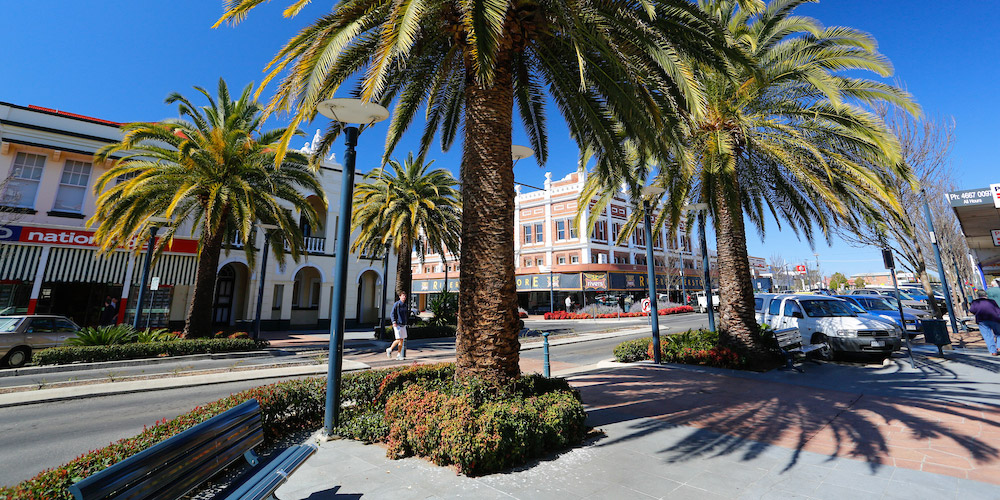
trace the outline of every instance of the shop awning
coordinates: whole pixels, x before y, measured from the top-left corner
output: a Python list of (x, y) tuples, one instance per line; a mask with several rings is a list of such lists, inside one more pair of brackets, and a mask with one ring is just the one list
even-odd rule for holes
[(0, 280), (15, 280), (32, 281), (34, 279), (41, 253), (42, 247), (38, 246), (20, 245), (9, 245), (5, 244), (0, 246)]

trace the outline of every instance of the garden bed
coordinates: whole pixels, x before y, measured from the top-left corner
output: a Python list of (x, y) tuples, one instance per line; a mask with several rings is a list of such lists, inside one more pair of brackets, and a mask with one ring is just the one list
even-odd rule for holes
[[(562, 379), (549, 379), (536, 375), (520, 377), (512, 386), (501, 389), (472, 380), (460, 385), (454, 382), (454, 364), (400, 367), (348, 374), (343, 378), (341, 424), (335, 431), (338, 435), (367, 442), (385, 442), (389, 458), (422, 455), (438, 465), (453, 465), (462, 473), (471, 475), (495, 472), (526, 463), (532, 459), (580, 443), (586, 431), (584, 424), (586, 416), (578, 392)], [(137, 435), (87, 453), (68, 463), (43, 472), (14, 486), (0, 487), (0, 500), (29, 499), (71, 499), (68, 488), (71, 484), (255, 397), (260, 403), (265, 446), (321, 428), (325, 405), (325, 378), (308, 378), (256, 387), (196, 408), (173, 419), (158, 421)], [(218, 480), (206, 488), (218, 488)]]
[[(587, 319), (592, 319), (596, 318), (601, 319), (627, 318), (640, 317), (648, 317), (651, 313), (638, 312), (616, 313), (605, 313), (593, 315), (588, 313), (574, 313), (563, 311), (556, 311), (554, 312), (548, 312), (543, 315), (545, 320)], [(680, 306), (676, 307), (658, 309), (658, 316), (668, 315), (693, 312), (692, 306)]]
[(122, 344), (58, 347), (40, 350), (33, 353), (32, 360), (35, 365), (51, 365), (68, 364), (76, 362), (100, 362), (198, 354), (253, 351), (262, 349), (268, 345), (267, 340), (221, 338), (211, 339), (182, 339), (154, 342), (138, 342)]

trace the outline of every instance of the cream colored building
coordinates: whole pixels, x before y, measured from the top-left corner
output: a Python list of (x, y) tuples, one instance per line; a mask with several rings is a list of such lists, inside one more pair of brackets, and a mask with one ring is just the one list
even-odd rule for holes
[[(118, 297), (125, 306), (120, 308), (120, 319), (131, 322), (141, 274), (142, 256), (121, 249), (106, 257), (96, 255), (93, 233), (84, 226), (94, 210), (94, 183), (111, 165), (94, 163), (93, 154), (104, 145), (121, 140), (118, 123), (45, 108), (0, 102), (0, 174), (7, 179), (0, 210), (0, 313), (49, 313), (69, 315), (80, 324), (95, 324), (106, 296)], [(327, 329), (329, 325), (336, 228), (340, 219), (335, 202), (326, 208), (318, 196), (309, 197), (324, 221), (319, 228), (303, 227), (308, 253), (295, 262), (290, 259), (280, 266), (271, 255), (267, 262), (262, 313), (264, 329)], [(195, 274), (197, 245), (195, 240), (176, 238), (170, 248), (155, 260), (150, 275), (158, 289), (150, 292), (142, 314), (153, 325), (179, 328), (183, 323)], [(250, 269), (239, 247), (221, 255), (212, 322), (220, 329), (247, 329), (254, 318), (260, 268)], [(388, 262), (389, 277), (383, 276), (383, 261), (352, 255), (349, 262), (346, 316), (348, 324), (378, 323), (383, 282), (394, 283), (394, 262)], [(328, 200), (339, 200), (342, 167), (331, 158), (321, 164), (320, 179)], [(262, 235), (257, 235), (256, 245), (262, 244)]]

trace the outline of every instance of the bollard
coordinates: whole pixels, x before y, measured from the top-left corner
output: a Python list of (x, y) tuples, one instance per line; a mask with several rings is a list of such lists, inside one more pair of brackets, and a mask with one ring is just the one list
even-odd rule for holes
[(405, 359), (406, 355), (406, 341), (405, 339), (401, 341), (400, 348), (400, 354), (403, 359)]
[(544, 357), (543, 370), (543, 374), (546, 378), (550, 377), (549, 345), (548, 340), (549, 332), (543, 332), (543, 353)]

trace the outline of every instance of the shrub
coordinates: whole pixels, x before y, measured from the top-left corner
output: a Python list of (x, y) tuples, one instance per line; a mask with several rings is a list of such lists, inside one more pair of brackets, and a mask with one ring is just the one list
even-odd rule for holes
[[(661, 362), (665, 362), (728, 368), (745, 368), (746, 360), (729, 348), (717, 346), (719, 336), (716, 332), (705, 330), (689, 330), (682, 333), (660, 337)], [(653, 358), (653, 347), (651, 339), (636, 339), (623, 342), (616, 346), (614, 353), (616, 360), (620, 362), (634, 362)]]
[(196, 408), (171, 420), (164, 419), (146, 428), (136, 436), (120, 440), (105, 447), (86, 453), (64, 465), (44, 471), (32, 478), (10, 487), (0, 487), (0, 500), (71, 499), (68, 487), (73, 483), (108, 467), (182, 431), (253, 398), (257, 399), (261, 406), (262, 423), (265, 440), (269, 443), (298, 430), (316, 428), (322, 425), (325, 402), (325, 378), (312, 378), (282, 382), (250, 389)]
[(579, 310), (579, 312), (591, 315), (593, 317), (603, 317), (600, 315), (611, 315), (611, 317), (615, 317), (623, 311), (616, 305), (589, 304)]
[(430, 300), (429, 309), (435, 316), (428, 321), (432, 326), (443, 326), (457, 323), (457, 295), (447, 291), (436, 295)]
[(116, 345), (129, 343), (135, 341), (135, 330), (129, 325), (123, 324), (109, 326), (89, 327), (82, 328), (75, 336), (67, 339), (66, 344), (76, 346), (93, 346)]
[(617, 362), (629, 363), (649, 359), (651, 357), (647, 351), (650, 347), (652, 343), (651, 339), (644, 338), (625, 341), (616, 346), (614, 350), (614, 355)]
[(159, 328), (161, 329), (145, 329), (135, 332), (134, 337), (134, 341), (140, 343), (163, 342), (176, 340), (179, 338), (165, 329)]
[(116, 345), (58, 347), (40, 350), (33, 354), (33, 361), (39, 365), (66, 364), (76, 362), (97, 362), (170, 356), (226, 352), (234, 352), (258, 350), (268, 345), (267, 340), (235, 339), (186, 339), (145, 343), (132, 343)]

